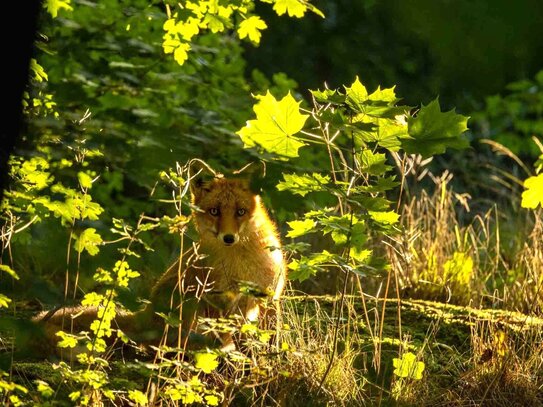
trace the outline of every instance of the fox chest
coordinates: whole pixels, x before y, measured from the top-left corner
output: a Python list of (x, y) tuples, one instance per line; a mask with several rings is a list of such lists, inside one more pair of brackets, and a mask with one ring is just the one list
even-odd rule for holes
[[(210, 279), (213, 284), (213, 289), (218, 291), (231, 290), (237, 291), (240, 282), (244, 281), (255, 284), (262, 289), (274, 288), (278, 276), (282, 269), (282, 255), (279, 250), (275, 250), (276, 254), (266, 249), (255, 252), (242, 248), (236, 250), (224, 251), (227, 253), (216, 253), (210, 254), (206, 262), (210, 269)], [(227, 249), (237, 249), (234, 247)]]

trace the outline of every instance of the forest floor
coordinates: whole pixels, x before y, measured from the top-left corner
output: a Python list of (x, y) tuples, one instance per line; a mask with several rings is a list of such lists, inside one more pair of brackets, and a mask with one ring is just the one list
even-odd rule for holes
[[(339, 325), (337, 317), (340, 298), (336, 296), (307, 296), (283, 297), (283, 322), (285, 329), (281, 334), (284, 351), (282, 356), (258, 361), (274, 371), (266, 379), (242, 380), (237, 372), (236, 385), (224, 393), (230, 405), (270, 405), (301, 406), (334, 405), (407, 405), (452, 406), (484, 405), (493, 406), (543, 406), (541, 383), (540, 360), (543, 319), (497, 309), (480, 309), (424, 300), (369, 299), (363, 303), (359, 297), (345, 297)], [(78, 387), (67, 383), (49, 361), (19, 360), (11, 364), (12, 380), (30, 388), (36, 380), (46, 380), (53, 389), (60, 389), (54, 397), (59, 399), (58, 405), (67, 405), (59, 401)], [(146, 362), (130, 357), (123, 358), (116, 354), (110, 361), (108, 372), (110, 387), (120, 392), (144, 386), (152, 370)], [(233, 381), (226, 370), (218, 368), (209, 378), (217, 387)], [(411, 372), (405, 377), (396, 369), (406, 353), (415, 354)], [(421, 375), (414, 373), (417, 362), (424, 362)], [(256, 352), (254, 360), (263, 355)], [(332, 352), (334, 358), (328, 370)]]

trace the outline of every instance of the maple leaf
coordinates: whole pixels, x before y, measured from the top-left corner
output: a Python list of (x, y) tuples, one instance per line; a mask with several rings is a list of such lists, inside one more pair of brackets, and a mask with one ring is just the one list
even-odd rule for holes
[(266, 29), (267, 27), (266, 23), (261, 19), (257, 16), (252, 16), (241, 22), (237, 31), (240, 39), (247, 37), (255, 44), (260, 44), (261, 34), (260, 30)]
[(299, 18), (303, 17), (307, 9), (306, 5), (297, 0), (276, 0), (273, 9), (280, 16), (288, 12), (289, 17), (295, 17)]
[(411, 138), (404, 138), (402, 141), (402, 148), (409, 154), (414, 153), (427, 157), (445, 152), (446, 148), (456, 148), (458, 149), (467, 147), (470, 143), (462, 134), (468, 129), (467, 124), (469, 117), (457, 114), (453, 110), (446, 112), (442, 112), (437, 98), (426, 106), (423, 106), (417, 116), (408, 118), (408, 133)]
[(300, 102), (296, 102), (290, 93), (278, 102), (268, 91), (266, 95), (257, 97), (260, 101), (252, 108), (256, 114), (256, 120), (251, 120), (247, 121), (246, 126), (237, 132), (243, 142), (245, 147), (250, 147), (259, 146), (268, 152), (277, 154), (286, 157), (297, 157), (299, 148), (305, 145), (300, 139), (293, 135), (302, 130), (302, 129), (309, 115), (300, 114), (299, 107)]
[(200, 352), (195, 354), (195, 367), (202, 370), (205, 373), (210, 373), (218, 367), (219, 361), (217, 360), (218, 356), (213, 353), (208, 353)]
[(96, 233), (96, 229), (92, 228), (87, 228), (82, 232), (76, 240), (75, 246), (75, 250), (80, 253), (85, 250), (92, 256), (96, 255), (99, 251), (99, 245), (101, 245), (103, 241), (100, 235)]

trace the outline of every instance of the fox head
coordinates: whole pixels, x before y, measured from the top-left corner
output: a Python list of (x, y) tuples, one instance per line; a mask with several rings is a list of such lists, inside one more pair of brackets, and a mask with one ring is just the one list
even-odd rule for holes
[(202, 240), (213, 239), (227, 246), (231, 246), (237, 244), (250, 222), (252, 217), (259, 205), (259, 196), (250, 190), (248, 181), (237, 179), (215, 178), (210, 181), (196, 180), (191, 187), (193, 205), (198, 208), (194, 213), (197, 228)]

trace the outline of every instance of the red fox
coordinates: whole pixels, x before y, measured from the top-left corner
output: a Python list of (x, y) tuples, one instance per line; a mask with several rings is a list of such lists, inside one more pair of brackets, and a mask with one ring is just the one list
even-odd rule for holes
[[(149, 304), (141, 311), (128, 315), (119, 315), (118, 324), (130, 336), (137, 338), (146, 338), (153, 342), (160, 338), (157, 331), (164, 327), (164, 321), (156, 314), (182, 309), (181, 315), (183, 331), (187, 334), (194, 329), (197, 317), (221, 317), (237, 314), (249, 321), (255, 321), (259, 318), (262, 295), (243, 295), (240, 289), (247, 283), (261, 293), (267, 291), (274, 301), (279, 299), (285, 285), (286, 267), (276, 226), (269, 216), (259, 196), (250, 190), (248, 181), (215, 176), (211, 181), (192, 181), (191, 188), (194, 221), (199, 237), (199, 250), (186, 253), (182, 259), (171, 266), (153, 287)], [(45, 321), (47, 333), (51, 333), (59, 328), (66, 311), (59, 310)], [(231, 337), (222, 337), (222, 344), (226, 349), (232, 345)], [(81, 319), (86, 320), (96, 314), (96, 310), (89, 309), (82, 312), (87, 316)], [(155, 335), (145, 332), (155, 328)], [(34, 320), (45, 319), (43, 313)]]
[(219, 176), (208, 182), (200, 181), (193, 182), (191, 188), (194, 222), (199, 235), (199, 259), (181, 267), (177, 262), (165, 273), (153, 289), (151, 301), (153, 311), (162, 311), (169, 305), (172, 291), (179, 281), (179, 271), (184, 269), (184, 277), (181, 282), (182, 287), (177, 286), (177, 290), (183, 293), (183, 326), (187, 331), (192, 328), (195, 317), (200, 316), (216, 317), (237, 314), (249, 321), (255, 321), (259, 318), (262, 295), (243, 295), (239, 288), (247, 284), (254, 286), (259, 293), (269, 293), (273, 300), (278, 300), (284, 288), (286, 275), (286, 266), (276, 226), (270, 218), (258, 195), (250, 190), (248, 180), (230, 179)]

